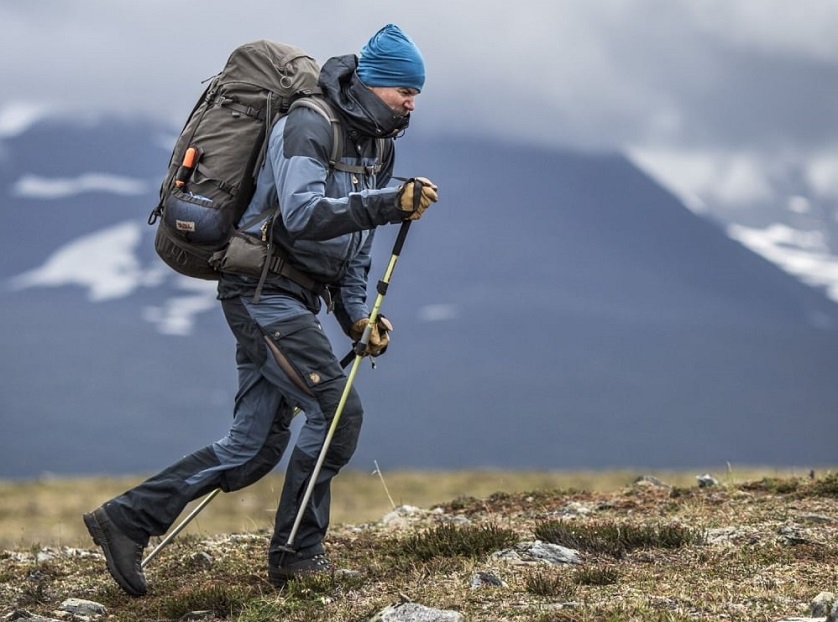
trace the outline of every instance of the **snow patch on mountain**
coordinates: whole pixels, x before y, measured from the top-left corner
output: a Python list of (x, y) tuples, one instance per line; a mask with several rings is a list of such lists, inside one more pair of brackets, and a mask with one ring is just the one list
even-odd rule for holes
[(765, 228), (752, 228), (739, 225), (730, 225), (727, 230), (729, 236), (810, 285), (824, 289), (826, 295), (838, 303), (838, 258), (829, 253), (822, 234), (817, 231), (800, 231), (782, 224), (774, 224)]
[(11, 190), (13, 196), (42, 199), (59, 199), (87, 192), (108, 192), (125, 196), (137, 196), (145, 194), (149, 191), (147, 183), (136, 179), (104, 173), (89, 173), (73, 178), (50, 178), (34, 175), (24, 175), (13, 186)]
[(143, 311), (143, 318), (148, 322), (154, 325), (158, 331), (163, 334), (178, 336), (187, 336), (192, 334), (195, 324), (196, 316), (202, 313), (213, 311), (217, 306), (216, 296), (217, 284), (213, 281), (194, 279), (178, 275), (177, 280), (177, 287), (187, 292), (183, 295), (173, 296), (165, 301), (162, 306), (146, 306)]
[(41, 287), (79, 286), (86, 289), (88, 299), (93, 302), (103, 302), (133, 295), (139, 288), (160, 286), (170, 276), (170, 282), (179, 293), (169, 298), (161, 306), (148, 306), (143, 311), (143, 318), (154, 325), (162, 334), (179, 335), (191, 335), (197, 315), (215, 308), (216, 286), (214, 282), (186, 278), (175, 274), (159, 261), (144, 267), (138, 258), (138, 249), (148, 225), (139, 221), (127, 221), (78, 238), (59, 248), (47, 258), (41, 266), (10, 279), (9, 286), (14, 290)]
[[(634, 150), (629, 153), (629, 159), (677, 197), (689, 208), (697, 213), (713, 215), (726, 222), (726, 232), (730, 237), (810, 286), (821, 288), (830, 299), (838, 302), (838, 257), (831, 250), (827, 239), (831, 206), (838, 196), (838, 159), (833, 155), (815, 155), (804, 160), (780, 155), (772, 159), (743, 153), (722, 154), (709, 152), (681, 152), (669, 150)], [(760, 211), (770, 215), (758, 222), (754, 221)]]
[(30, 127), (45, 117), (49, 116), (53, 111), (50, 106), (42, 104), (35, 104), (20, 102), (12, 102), (0, 108), (0, 139), (5, 138), (10, 138), (22, 134)]
[(94, 303), (127, 296), (142, 286), (157, 285), (160, 281), (160, 271), (143, 269), (137, 258), (136, 250), (142, 238), (142, 226), (140, 222), (128, 221), (106, 228), (78, 238), (59, 248), (47, 258), (43, 265), (11, 279), (10, 284), (13, 289), (22, 289), (34, 287), (52, 287), (75, 285), (87, 288), (89, 299)]
[(419, 308), (417, 312), (418, 320), (424, 322), (431, 322), (457, 319), (461, 315), (458, 308), (455, 304), (441, 303), (425, 305)]
[[(87, 289), (87, 298), (94, 303), (128, 297), (144, 287), (156, 287), (165, 284), (176, 292), (158, 305), (148, 305), (142, 309), (142, 318), (154, 326), (162, 335), (187, 336), (193, 333), (198, 315), (217, 309), (216, 282), (190, 278), (175, 273), (162, 263), (156, 260), (149, 265), (143, 265), (139, 258), (139, 248), (148, 225), (139, 221), (127, 221), (78, 238), (59, 248), (49, 256), (41, 266), (11, 278), (8, 284), (12, 290), (42, 287), (78, 286)], [(456, 319), (460, 314), (458, 308), (451, 304), (431, 304), (417, 310), (418, 321), (430, 322)]]

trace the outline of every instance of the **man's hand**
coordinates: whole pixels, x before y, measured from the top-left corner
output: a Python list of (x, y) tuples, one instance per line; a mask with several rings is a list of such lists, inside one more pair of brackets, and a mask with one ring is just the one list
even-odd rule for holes
[[(391, 322), (383, 316), (379, 315), (376, 323), (371, 329), (365, 354), (376, 357), (384, 353), (389, 343), (389, 333), (393, 328)], [(355, 322), (351, 328), (350, 333), (350, 337), (354, 342), (358, 342), (361, 338), (369, 322), (368, 318), (364, 318)]]
[(428, 179), (423, 177), (416, 177), (408, 180), (401, 186), (397, 195), (396, 200), (399, 209), (405, 212), (405, 219), (418, 220), (430, 204), (438, 200), (438, 187)]

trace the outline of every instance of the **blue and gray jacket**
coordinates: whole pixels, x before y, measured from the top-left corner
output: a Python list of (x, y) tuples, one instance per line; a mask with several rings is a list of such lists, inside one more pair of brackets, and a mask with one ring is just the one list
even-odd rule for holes
[[(341, 121), (343, 150), (340, 163), (368, 167), (368, 172), (361, 174), (331, 169), (329, 162), (333, 140), (331, 123), (319, 111), (306, 107), (295, 107), (277, 122), (270, 135), (264, 164), (258, 175), (255, 193), (239, 224), (255, 222), (247, 229), (257, 235), (264, 224), (257, 216), (279, 205), (278, 216), (272, 222), (272, 240), (291, 265), (320, 283), (330, 286), (336, 317), (346, 333), (353, 322), (368, 316), (366, 292), (374, 228), (380, 225), (401, 222), (405, 216), (396, 203), (397, 187), (386, 187), (391, 178), (394, 162), (393, 138), (407, 127), (410, 118), (396, 115), (384, 102), (360, 82), (355, 73), (357, 56), (349, 55), (329, 59), (323, 66), (319, 80), (324, 95)], [(219, 285), (219, 296), (243, 295), (256, 287), (256, 278), (224, 274)], [(312, 306), (316, 299), (285, 277), (271, 274), (265, 285), (265, 293), (276, 291), (301, 297)], [(376, 153), (383, 143), (383, 153)]]

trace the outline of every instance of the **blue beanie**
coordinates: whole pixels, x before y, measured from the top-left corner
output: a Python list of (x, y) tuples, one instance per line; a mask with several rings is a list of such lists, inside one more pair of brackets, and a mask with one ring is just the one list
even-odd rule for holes
[(408, 87), (421, 91), (425, 81), (424, 61), (421, 53), (412, 40), (396, 25), (388, 24), (376, 33), (362, 48), (357, 67), (357, 75), (366, 86)]

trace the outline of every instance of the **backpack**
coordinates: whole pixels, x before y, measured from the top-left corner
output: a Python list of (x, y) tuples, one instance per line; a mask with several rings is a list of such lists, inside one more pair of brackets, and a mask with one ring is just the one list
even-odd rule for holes
[(293, 103), (305, 97), (308, 106), (318, 109), (333, 125), (332, 161), (339, 157), (342, 148), (339, 121), (323, 98), (318, 83), (320, 68), (314, 59), (296, 46), (262, 40), (241, 45), (231, 53), (222, 71), (213, 78), (191, 112), (176, 142), (160, 191), (158, 204), (148, 217), (149, 225), (157, 224), (155, 251), (166, 264), (183, 275), (216, 281), (220, 273), (208, 262), (214, 253), (224, 248), (255, 190), (255, 180), (262, 163), (271, 129), (276, 121), (290, 110)]

